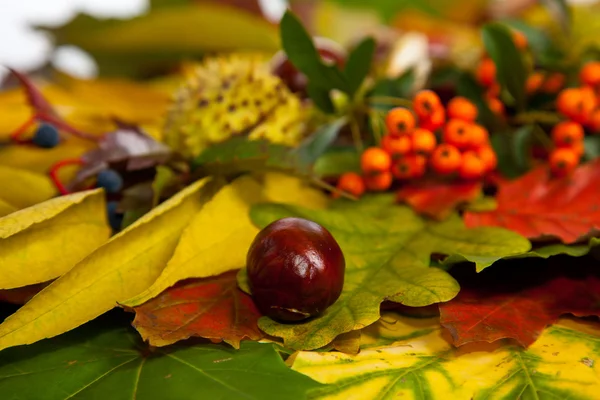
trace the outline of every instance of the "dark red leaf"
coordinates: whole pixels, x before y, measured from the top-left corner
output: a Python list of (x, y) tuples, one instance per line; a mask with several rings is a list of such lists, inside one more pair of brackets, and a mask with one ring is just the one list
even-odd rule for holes
[(482, 184), (478, 182), (444, 183), (435, 182), (418, 185), (407, 185), (398, 190), (397, 195), (397, 200), (408, 204), (417, 212), (435, 219), (441, 220), (449, 216), (454, 209), (459, 205), (476, 199), (480, 195), (482, 188)]
[[(52, 124), (61, 130), (84, 139), (95, 141), (98, 139), (94, 136), (81, 131), (73, 127), (62, 118), (58, 114), (42, 93), (27, 76), (13, 69), (9, 69), (11, 72), (17, 79), (24, 90), (28, 101), (34, 112), (33, 120), (43, 121)], [(18, 132), (18, 134), (13, 134), (16, 140), (22, 132)]]
[(541, 333), (545, 327), (553, 323), (563, 314), (572, 314), (580, 317), (585, 316), (600, 315), (600, 280), (596, 276), (574, 277), (557, 276), (541, 284), (519, 289), (494, 289), (484, 285), (462, 288), (458, 296), (449, 302), (440, 304), (440, 322), (451, 334), (454, 345), (459, 346), (473, 342), (490, 342), (511, 337), (524, 347), (531, 345)]
[(259, 340), (265, 335), (258, 329), (257, 321), (261, 316), (251, 297), (238, 289), (236, 276), (238, 271), (230, 271), (220, 275), (204, 279), (195, 279), (182, 282), (168, 289), (157, 297), (140, 306), (133, 308), (136, 314), (133, 325), (144, 339), (154, 346), (165, 346), (192, 337), (201, 337), (210, 339), (216, 342), (224, 341), (239, 349), (241, 339)]
[(510, 229), (530, 239), (559, 239), (565, 243), (573, 243), (583, 239), (600, 228), (600, 207), (598, 201), (600, 197), (600, 160), (595, 160), (577, 168), (572, 175), (559, 179), (552, 177), (546, 166), (538, 167), (517, 180), (500, 183), (497, 198), (498, 207), (495, 211), (481, 212), (466, 212), (464, 216), (467, 227), (490, 226), (497, 226)]

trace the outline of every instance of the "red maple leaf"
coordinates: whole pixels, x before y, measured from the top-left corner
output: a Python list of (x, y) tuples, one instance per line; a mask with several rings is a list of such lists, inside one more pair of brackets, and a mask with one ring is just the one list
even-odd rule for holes
[(438, 220), (441, 220), (449, 216), (452, 211), (460, 204), (476, 199), (481, 194), (482, 184), (477, 182), (443, 183), (436, 182), (417, 185), (407, 185), (398, 190), (396, 197), (397, 201), (406, 203), (412, 207), (417, 213), (425, 215)]
[(573, 243), (585, 238), (600, 227), (600, 209), (598, 200), (600, 196), (600, 160), (596, 160), (578, 167), (570, 176), (559, 179), (552, 177), (546, 165), (539, 167), (518, 179), (500, 183), (497, 198), (497, 210), (482, 212), (465, 212), (464, 219), (467, 227), (490, 226), (497, 226), (510, 229), (530, 239), (557, 238), (566, 243)]
[(563, 314), (572, 314), (578, 317), (600, 315), (600, 279), (595, 276), (577, 277), (556, 276), (541, 284), (515, 290), (507, 288), (499, 289), (490, 288), (485, 285), (467, 287), (462, 289), (457, 297), (450, 301), (439, 305), (441, 324), (450, 332), (455, 346), (459, 346), (472, 342), (490, 342), (507, 338), (515, 339), (520, 345), (526, 347), (532, 344), (546, 327), (554, 322)]
[(192, 337), (204, 337), (216, 342), (224, 341), (239, 349), (241, 339), (260, 340), (264, 335), (258, 328), (257, 321), (261, 316), (251, 297), (240, 290), (237, 286), (236, 271), (230, 271), (220, 275), (203, 279), (194, 279), (181, 282), (165, 291), (157, 297), (133, 309), (136, 314), (133, 325), (145, 340), (154, 346), (165, 346)]

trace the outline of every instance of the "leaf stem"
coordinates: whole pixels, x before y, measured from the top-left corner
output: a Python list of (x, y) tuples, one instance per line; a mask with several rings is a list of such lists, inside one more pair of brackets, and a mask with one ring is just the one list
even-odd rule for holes
[(316, 186), (317, 186), (321, 188), (330, 192), (338, 194), (342, 197), (352, 200), (358, 200), (358, 198), (329, 184), (318, 178), (314, 177), (313, 176), (312, 181)]
[(412, 102), (409, 100), (401, 98), (386, 96), (374, 96), (366, 98), (370, 105), (389, 105), (409, 108), (412, 109)]
[(353, 115), (350, 119), (350, 127), (352, 135), (353, 141), (358, 152), (358, 153), (362, 153), (364, 146), (361, 136), (360, 132), (360, 128), (357, 119), (355, 115)]
[(513, 117), (512, 122), (516, 124), (529, 124), (534, 123), (551, 124), (555, 124), (561, 121), (563, 119), (557, 114), (552, 112), (540, 111), (531, 111), (518, 114)]

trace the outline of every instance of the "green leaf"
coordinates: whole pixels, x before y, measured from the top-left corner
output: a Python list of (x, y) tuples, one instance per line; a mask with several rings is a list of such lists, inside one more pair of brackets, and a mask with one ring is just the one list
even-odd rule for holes
[(379, 309), (381, 301), (388, 300), (416, 307), (451, 300), (459, 291), (458, 283), (447, 273), (441, 269), (429, 267), (431, 253), (458, 254), (465, 260), (475, 262), (478, 268), (484, 268), (502, 257), (525, 252), (530, 249), (530, 243), (520, 236), (507, 230), (494, 228), (466, 229), (457, 214), (442, 223), (422, 219), (406, 206), (395, 205), (393, 196), (365, 196), (359, 201), (338, 201), (328, 210), (312, 210), (281, 204), (266, 204), (255, 206), (251, 212), (252, 220), (260, 227), (283, 217), (296, 216), (315, 221), (328, 229), (340, 244), (346, 258), (346, 271), (343, 291), (338, 301), (318, 317), (300, 324), (280, 324), (266, 317), (259, 320), (259, 327), (269, 335), (282, 337), (286, 346), (296, 349), (316, 349), (327, 344), (340, 334), (361, 328), (375, 322), (379, 317)]
[(322, 126), (302, 143), (300, 145), (294, 152), (297, 156), (301, 164), (306, 165), (313, 165), (329, 148), (337, 138), (341, 130), (347, 122), (347, 118), (340, 118), (340, 119)]
[(315, 106), (323, 112), (327, 114), (335, 114), (335, 106), (332, 101), (330, 95), (329, 90), (321, 87), (314, 84), (313, 81), (309, 81), (306, 87), (307, 94), (313, 102)]
[(303, 26), (300, 20), (291, 12), (287, 11), (284, 15), (280, 23), (280, 33), (283, 48), (288, 58), (293, 65), (307, 76), (312, 85), (319, 87), (326, 90), (339, 89), (348, 93), (348, 85), (345, 78), (336, 66), (324, 65), (311, 37)]
[(506, 178), (515, 178), (523, 174), (529, 170), (530, 164), (529, 152), (531, 147), (534, 129), (541, 129), (533, 125), (526, 125), (512, 132), (498, 132), (492, 136), (491, 143), (498, 157), (498, 169)]
[(293, 148), (277, 144), (274, 144), (266, 140), (250, 140), (246, 137), (241, 136), (237, 136), (220, 143), (214, 144), (201, 153), (192, 163), (192, 168), (204, 174), (234, 175), (244, 172), (259, 171), (271, 169), (278, 170), (288, 170), (293, 169), (296, 165), (296, 161), (292, 154)]
[(360, 87), (367, 76), (369, 72), (375, 51), (376, 44), (373, 38), (366, 38), (351, 52), (345, 66), (344, 73), (348, 82), (348, 92), (349, 96), (353, 96)]
[(226, 345), (202, 344), (191, 346), (176, 345), (165, 348), (150, 349), (126, 323), (116, 324), (105, 316), (63, 336), (31, 345), (2, 351), (0, 359), (0, 392), (14, 400), (108, 399), (114, 400), (175, 399), (203, 398), (210, 399), (268, 399), (275, 391), (278, 399), (304, 399), (306, 390), (321, 386), (308, 377), (290, 370), (277, 353), (273, 344), (263, 344), (252, 342), (243, 342), (239, 351)]
[(192, 166), (197, 173), (212, 174), (233, 175), (245, 172), (260, 172), (271, 170), (289, 172), (305, 176), (312, 175), (312, 167), (315, 162), (335, 140), (340, 130), (346, 122), (346, 118), (341, 118), (331, 123), (324, 125), (296, 148), (275, 144), (265, 140), (250, 140), (245, 137), (234, 137), (229, 140), (210, 146), (193, 161)]
[[(395, 79), (387, 78), (377, 81), (374, 86), (370, 91), (367, 97), (376, 97), (380, 96), (385, 97), (408, 98), (410, 97), (415, 80), (415, 74), (413, 69), (410, 69)], [(385, 104), (374, 102), (371, 105), (378, 110), (388, 111), (396, 106), (393, 105)]]
[(491, 23), (484, 26), (482, 30), (483, 40), (486, 50), (496, 64), (497, 70), (497, 77), (502, 86), (505, 87), (515, 100), (518, 108), (522, 110), (525, 106), (526, 93), (525, 92), (525, 83), (527, 76), (526, 68), (521, 54), (514, 44), (511, 33), (507, 27), (497, 23)]
[(325, 152), (321, 157), (317, 159), (313, 167), (313, 171), (316, 176), (323, 177), (338, 176), (345, 172), (350, 172), (361, 173), (360, 162), (360, 154), (358, 154), (355, 147), (351, 146), (352, 147), (337, 148), (333, 148)]
[(279, 40), (276, 28), (264, 19), (242, 10), (213, 2), (190, 4), (192, 3), (150, 9), (148, 13), (129, 20), (107, 19), (97, 19), (81, 14), (64, 26), (57, 28), (43, 28), (52, 34), (57, 45), (73, 45), (81, 48), (91, 54), (99, 64), (101, 73), (121, 76), (123, 72), (140, 75), (152, 68), (161, 68), (178, 62), (183, 58), (201, 57), (205, 52), (215, 52), (249, 50), (273, 52), (279, 50)]

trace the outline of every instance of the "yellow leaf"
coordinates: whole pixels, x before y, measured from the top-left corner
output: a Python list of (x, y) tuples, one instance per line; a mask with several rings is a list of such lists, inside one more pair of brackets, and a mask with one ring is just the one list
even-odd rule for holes
[(218, 188), (218, 182), (203, 180), (193, 184), (157, 207), (120, 233), (114, 236), (105, 244), (76, 265), (73, 269), (52, 283), (0, 325), (0, 350), (12, 346), (28, 344), (69, 331), (115, 307), (118, 303), (134, 296), (148, 288), (159, 275), (172, 255), (180, 235), (192, 216), (200, 210), (206, 201)]
[(53, 197), (56, 193), (56, 189), (48, 176), (20, 169), (3, 166), (0, 166), (0, 199), (18, 209), (25, 208), (40, 203)]
[(264, 175), (264, 186), (251, 176), (243, 176), (224, 188), (212, 198), (200, 212), (194, 216), (185, 230), (174, 254), (161, 275), (152, 286), (145, 291), (122, 303), (131, 307), (139, 305), (157, 296), (163, 291), (183, 279), (208, 277), (245, 266), (246, 256), (250, 244), (259, 231), (252, 223), (249, 216), (250, 207), (259, 202), (279, 200), (291, 203), (309, 203), (313, 207), (325, 206), (326, 200), (324, 195), (308, 186), (299, 179), (282, 174), (273, 173)]
[(309, 392), (310, 399), (381, 399), (385, 398), (474, 400), (487, 399), (545, 398), (543, 394), (552, 394), (552, 398), (596, 399), (600, 381), (600, 373), (593, 365), (600, 355), (598, 323), (574, 322), (566, 319), (546, 330), (535, 344), (525, 350), (506, 342), (471, 344), (455, 350), (446, 339), (447, 333), (441, 330), (438, 318), (422, 319), (403, 317), (387, 312), (380, 321), (362, 330), (361, 352), (356, 356), (334, 352), (320, 353), (303, 351), (295, 355), (292, 368), (328, 386)]
[(7, 215), (18, 210), (16, 207), (8, 203), (0, 198), (0, 217), (6, 216)]
[[(0, 148), (0, 165), (23, 169), (41, 174), (47, 173), (49, 168), (55, 163), (62, 160), (78, 158), (95, 146), (92, 142), (88, 142), (78, 139), (70, 138), (65, 142), (51, 149), (44, 149), (33, 146), (11, 145)], [(64, 173), (60, 174), (61, 179), (66, 182), (74, 177), (77, 169), (76, 167), (65, 169)]]
[(99, 189), (56, 198), (10, 214), (0, 219), (0, 289), (9, 289), (47, 281), (64, 274), (85, 257), (106, 242), (110, 234), (110, 229), (106, 221), (106, 211), (103, 191)]

